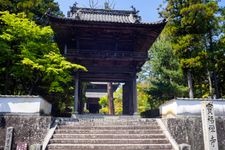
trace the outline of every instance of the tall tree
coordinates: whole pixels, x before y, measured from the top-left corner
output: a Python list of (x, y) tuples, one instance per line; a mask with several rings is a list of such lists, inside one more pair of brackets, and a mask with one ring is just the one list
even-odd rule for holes
[[(183, 81), (183, 73), (181, 68), (179, 64), (178, 58), (173, 52), (173, 48), (172, 50), (170, 39), (166, 37), (165, 29), (164, 31), (152, 47), (149, 52), (150, 59), (145, 65), (141, 74), (145, 74), (144, 75), (146, 79), (140, 82), (149, 82), (148, 86), (144, 88), (145, 93), (150, 96), (149, 97), (149, 102), (151, 109), (155, 109), (161, 103), (167, 100), (169, 100), (175, 97), (184, 96), (186, 95), (186, 91), (187, 89), (184, 84)], [(146, 72), (145, 68), (147, 68), (147, 72), (149, 72), (149, 68), (150, 68), (150, 72), (149, 76), (146, 76)]]
[(214, 49), (216, 49), (216, 51), (214, 51), (214, 68), (217, 74), (216, 79), (218, 80), (217, 84), (218, 83), (219, 96), (225, 98), (225, 67), (224, 69), (225, 63), (225, 28), (225, 7), (221, 7), (219, 11), (219, 14), (217, 14), (219, 17), (219, 25), (217, 29), (219, 29), (219, 39), (217, 35), (217, 37), (214, 45)]
[(79, 65), (70, 63), (61, 55), (59, 50), (56, 44), (53, 40), (53, 31), (49, 26), (43, 27), (38, 26), (34, 22), (27, 19), (24, 13), (19, 13), (18, 15), (7, 12), (0, 12), (0, 57), (0, 94), (26, 94), (41, 95), (45, 97), (53, 95), (59, 95), (54, 99), (61, 98), (68, 99), (70, 95), (68, 94), (71, 92), (73, 84), (73, 79), (71, 75), (71, 72), (79, 70), (86, 70), (85, 68)]
[[(189, 89), (189, 97), (194, 97), (194, 91), (197, 97), (203, 94), (200, 91), (200, 93), (196, 90), (194, 90), (194, 85), (199, 87), (203, 83), (208, 73), (207, 68), (208, 63), (207, 62), (208, 55), (206, 47), (210, 42), (205, 43), (205, 36), (212, 28), (212, 23), (215, 15), (218, 9), (217, 2), (210, 2), (204, 5), (201, 0), (192, 0), (188, 1), (184, 0), (167, 0), (168, 4), (166, 10), (162, 12), (162, 16), (168, 19), (167, 27), (169, 35), (173, 41), (172, 42), (172, 46), (176, 55), (178, 56), (180, 63), (185, 75), (187, 76), (187, 81)], [(210, 84), (206, 85), (209, 86)]]

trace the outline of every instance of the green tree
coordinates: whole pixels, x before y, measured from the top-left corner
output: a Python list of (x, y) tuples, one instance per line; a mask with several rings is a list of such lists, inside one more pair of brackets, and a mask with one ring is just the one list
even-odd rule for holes
[(0, 81), (1, 79), (0, 88), (0, 94), (19, 94), (17, 95), (25, 94), (40, 95), (45, 97), (52, 101), (59, 99), (66, 101), (72, 98), (70, 93), (73, 88), (73, 79), (70, 72), (81, 70), (86, 70), (84, 67), (79, 65), (68, 62), (61, 54), (56, 44), (53, 40), (53, 31), (49, 26), (43, 27), (38, 26), (34, 22), (27, 19), (24, 13), (19, 13), (18, 15), (7, 12), (0, 12), (0, 27), (1, 25), (0, 34)]
[(218, 90), (220, 95), (218, 96), (225, 98), (225, 67), (224, 69), (225, 63), (225, 29), (225, 7), (221, 8), (220, 7), (219, 22), (220, 22), (219, 26), (220, 32), (219, 30), (220, 35), (216, 42), (214, 43), (216, 43), (214, 47), (217, 50), (215, 51), (214, 52), (214, 67), (217, 73), (215, 77), (218, 81)]
[[(145, 85), (142, 83), (138, 83), (137, 87), (138, 107), (138, 112), (140, 112), (140, 113), (149, 109), (150, 107), (149, 102), (148, 104), (149, 96), (145, 93), (144, 89)], [(121, 115), (123, 110), (121, 109), (123, 108), (122, 101), (123, 96), (122, 93), (122, 89), (120, 86), (113, 94), (114, 99), (115, 111), (115, 115)], [(99, 103), (100, 104), (102, 108), (100, 109), (100, 113), (107, 114), (108, 114), (109, 110), (108, 104), (108, 100), (107, 96), (103, 96), (105, 97), (101, 97)]]
[(145, 65), (145, 67), (141, 73), (141, 74), (145, 74), (146, 72), (145, 68), (149, 69), (146, 71), (150, 72), (149, 76), (145, 76), (146, 79), (140, 82), (147, 84), (142, 90), (148, 95), (148, 101), (150, 109), (154, 109), (156, 108), (162, 103), (167, 100), (169, 100), (175, 97), (179, 97), (180, 96), (182, 97), (186, 95), (187, 88), (186, 87), (184, 83), (183, 77), (183, 73), (179, 63), (178, 58), (174, 53), (172, 48), (170, 39), (168, 39), (164, 31), (158, 39), (153, 45), (149, 52), (150, 59)]
[(11, 13), (19, 13), (24, 12), (28, 18), (32, 19), (33, 20), (37, 23), (41, 24), (46, 23), (46, 19), (45, 15), (47, 12), (48, 11), (52, 11), (50, 12), (56, 15), (63, 15), (59, 8), (59, 7), (58, 3), (54, 2), (54, 0), (3, 0), (1, 1), (0, 2), (0, 11), (8, 11)]
[(138, 83), (137, 86), (138, 102), (138, 112), (140, 113), (150, 109), (151, 106), (149, 101), (151, 98), (152, 97), (145, 92), (145, 91), (148, 86), (146, 83)]
[[(194, 91), (196, 96), (197, 97), (201, 97), (205, 92), (203, 87), (210, 87), (211, 83), (208, 69), (211, 63), (209, 60), (210, 55), (208, 50), (210, 49), (212, 50), (212, 32), (214, 28), (217, 24), (216, 19), (216, 14), (218, 10), (217, 2), (210, 2), (205, 4), (200, 0), (192, 0), (188, 1), (184, 0), (167, 0), (168, 6), (165, 11), (162, 12), (162, 16), (168, 19), (167, 30), (168, 35), (172, 40), (172, 47), (175, 53), (179, 57), (179, 62), (181, 66), (185, 76), (187, 77), (187, 81), (189, 89), (189, 97), (194, 97)], [(205, 80), (209, 80), (206, 85)], [(196, 89), (194, 90), (194, 85)]]

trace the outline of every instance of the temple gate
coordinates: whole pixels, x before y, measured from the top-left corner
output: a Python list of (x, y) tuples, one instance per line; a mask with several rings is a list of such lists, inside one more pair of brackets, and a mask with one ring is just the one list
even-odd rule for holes
[(54, 16), (49, 14), (50, 23), (56, 34), (55, 37), (62, 54), (70, 61), (85, 66), (88, 70), (88, 72), (76, 72), (74, 76), (75, 78), (75, 103), (74, 105), (75, 113), (82, 113), (82, 109), (83, 105), (80, 99), (81, 97), (81, 90), (79, 90), (82, 82), (117, 82), (124, 83), (123, 88), (123, 114), (132, 115), (137, 112), (137, 89), (136, 84), (137, 74), (141, 69), (141, 68), (148, 58), (148, 50), (161, 32), (167, 22), (149, 23), (145, 23), (141, 22), (141, 18), (138, 13), (134, 8), (130, 11), (124, 10), (96, 9), (88, 8), (81, 8), (74, 5), (68, 13), (67, 17)]

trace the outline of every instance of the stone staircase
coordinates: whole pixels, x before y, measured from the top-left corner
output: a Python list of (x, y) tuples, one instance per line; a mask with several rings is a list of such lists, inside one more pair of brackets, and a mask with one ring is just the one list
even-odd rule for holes
[(142, 150), (146, 149), (153, 150), (173, 150), (172, 146), (166, 137), (155, 119), (125, 118), (116, 118), (110, 117), (107, 119), (92, 119), (80, 119), (77, 121), (66, 121), (58, 126), (53, 135), (48, 145), (48, 150), (109, 150)]

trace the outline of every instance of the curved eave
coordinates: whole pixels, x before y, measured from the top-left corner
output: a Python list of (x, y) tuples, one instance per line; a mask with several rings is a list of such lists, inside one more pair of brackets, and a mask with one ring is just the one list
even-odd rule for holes
[(80, 25), (85, 23), (85, 25), (96, 25), (113, 26), (125, 27), (146, 28), (144, 29), (152, 28), (156, 27), (160, 29), (163, 29), (167, 22), (165, 21), (156, 22), (152, 23), (128, 23), (114, 22), (98, 21), (82, 20), (77, 20), (73, 18), (58, 17), (56, 16), (48, 15), (51, 24), (52, 23), (68, 24), (75, 25)]

